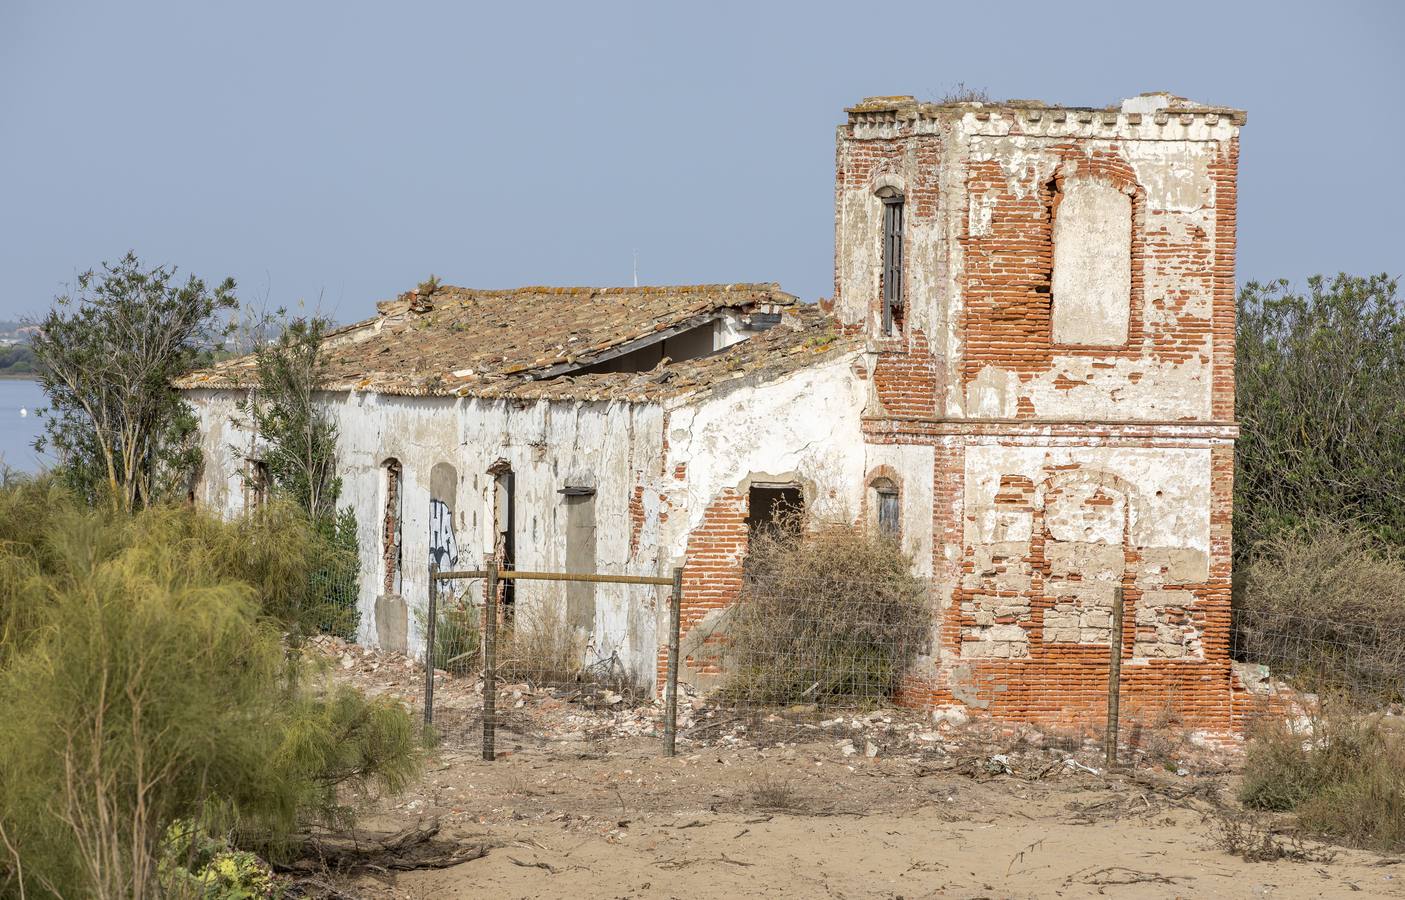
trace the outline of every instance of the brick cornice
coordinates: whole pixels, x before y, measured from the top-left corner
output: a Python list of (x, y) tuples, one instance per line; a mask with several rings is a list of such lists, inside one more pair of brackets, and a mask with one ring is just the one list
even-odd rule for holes
[(1239, 435), (1238, 423), (1209, 421), (1199, 422), (1097, 422), (1054, 420), (978, 420), (880, 416), (862, 417), (862, 428), (866, 437), (889, 437), (906, 436), (915, 438), (957, 436), (1056, 439), (1088, 439), (1223, 442), (1233, 442)]

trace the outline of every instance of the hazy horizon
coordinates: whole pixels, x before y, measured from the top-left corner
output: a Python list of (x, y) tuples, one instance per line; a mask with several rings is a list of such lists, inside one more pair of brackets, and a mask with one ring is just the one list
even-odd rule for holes
[(1151, 89), (1248, 110), (1241, 157), (1238, 280), (1305, 277), (1316, 272), (1403, 272), (1405, 186), (1384, 167), (1405, 140), (1405, 124), (1393, 112), (1405, 75), (1399, 44), (1405, 12), (1389, 3), (1277, 4), (1267, 16), (1256, 6), (1191, 1), (1168, 6), (1005, 4), (994, 22), (986, 10), (889, 3), (880, 17), (838, 4), (583, 5), (289, 4), (196, 5), (172, 1), (128, 4), (10, 2), (0, 9), (0, 111), (8, 127), (0, 158), (6, 188), (0, 221), (0, 320), (38, 315), (78, 272), (134, 249), (147, 264), (169, 263), (213, 281), (234, 275), (245, 301), (316, 305), (346, 322), (433, 273), (447, 283), (486, 288), (541, 284), (628, 285), (636, 250), (641, 284), (771, 281), (809, 301), (832, 292), (834, 130), (847, 106), (867, 95), (908, 94), (934, 100), (960, 82), (1000, 98), (1037, 98), (1060, 105), (1106, 105)]

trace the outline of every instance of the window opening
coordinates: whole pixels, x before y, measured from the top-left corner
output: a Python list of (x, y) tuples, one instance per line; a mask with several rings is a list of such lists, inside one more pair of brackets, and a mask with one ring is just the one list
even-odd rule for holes
[(803, 491), (796, 485), (752, 485), (749, 494), (749, 510), (747, 518), (749, 534), (756, 534), (765, 529), (775, 529), (796, 530), (800, 528), (804, 505)]
[(271, 478), (267, 461), (256, 459), (248, 459), (247, 464), (246, 487), (246, 508), (252, 510), (263, 506), (267, 501)]
[(382, 534), (383, 592), (387, 594), (400, 595), (402, 591), (402, 566), (403, 560), (402, 537), (403, 505), (403, 474), (400, 462), (393, 458), (386, 461), (383, 466), (385, 473), (385, 501)]
[(897, 538), (900, 532), (900, 512), (898, 487), (890, 480), (885, 478), (876, 480), (873, 484), (875, 496), (878, 532), (884, 537)]
[[(515, 475), (510, 468), (505, 467), (496, 472), (494, 486), (495, 532), (494, 551), (501, 569), (515, 569)], [(503, 617), (505, 621), (511, 620), (515, 612), (515, 580), (508, 579), (501, 582)]]
[(885, 335), (897, 334), (902, 328), (904, 307), (902, 278), (903, 230), (903, 198), (894, 191), (880, 196), (884, 207), (883, 230), (883, 264), (882, 273), (883, 289), (882, 330)]

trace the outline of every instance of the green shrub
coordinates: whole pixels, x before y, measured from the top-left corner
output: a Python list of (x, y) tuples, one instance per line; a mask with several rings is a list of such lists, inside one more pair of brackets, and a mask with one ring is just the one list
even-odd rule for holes
[(434, 663), (436, 668), (462, 675), (476, 671), (480, 665), (481, 649), (481, 617), (479, 609), (466, 598), (454, 598), (438, 607), (435, 630)]
[[(23, 627), (10, 630), (0, 666), (0, 854), (0, 895), (22, 879), (29, 896), (146, 897), (160, 892), (159, 849), (171, 824), (183, 820), (211, 823), (238, 836), (241, 848), (277, 853), (285, 836), (306, 822), (346, 823), (351, 816), (345, 792), (376, 786), (393, 791), (404, 787), (420, 765), (421, 733), (405, 710), (389, 698), (368, 699), (352, 689), (331, 687), (311, 673), (282, 640), (282, 623), (261, 613), (270, 585), (234, 573), (268, 578), (283, 565), (294, 571), (299, 554), (281, 544), (268, 521), (258, 547), (239, 546), (246, 532), (187, 510), (153, 509), (132, 517), (58, 506), (41, 519), (42, 534), (0, 548), (0, 584), (22, 579)], [(0, 507), (8, 515), (22, 514), (28, 500), (6, 496)], [(0, 515), (0, 533), (16, 527)], [(290, 524), (291, 542), (306, 534)]]
[(178, 900), (274, 900), (286, 896), (285, 884), (276, 876), (268, 863), (253, 853), (235, 848), (226, 837), (214, 837), (198, 824), (186, 819), (171, 825), (159, 850), (158, 877), (165, 896)]
[(925, 581), (911, 574), (911, 563), (894, 540), (846, 526), (824, 525), (816, 528), (768, 527), (753, 533), (741, 595), (719, 637), (725, 679), (721, 695), (740, 702), (847, 704), (880, 702), (894, 696), (902, 677), (928, 642), (934, 624)]
[(1235, 448), (1234, 549), (1237, 566), (1258, 543), (1318, 519), (1349, 515), (1382, 541), (1405, 545), (1405, 429), (1398, 427), (1405, 415), (1405, 306), (1397, 297), (1397, 280), (1384, 275), (1364, 277), (1344, 275), (1308, 278), (1305, 291), (1292, 288), (1284, 281), (1246, 284), (1239, 294), (1236, 340), (1236, 415), (1242, 426)]

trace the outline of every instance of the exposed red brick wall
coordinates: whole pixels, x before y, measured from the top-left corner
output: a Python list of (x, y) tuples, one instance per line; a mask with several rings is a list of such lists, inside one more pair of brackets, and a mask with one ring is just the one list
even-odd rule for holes
[[(726, 608), (738, 598), (742, 584), (742, 566), (749, 543), (747, 520), (749, 501), (747, 493), (727, 488), (714, 498), (705, 510), (701, 523), (689, 536), (684, 564), (680, 622), (680, 640), (685, 641), (689, 631), (711, 612)], [(716, 659), (687, 655), (681, 661), (682, 666), (697, 672), (716, 674), (719, 670)], [(662, 690), (667, 670), (667, 648), (665, 640), (659, 654), (658, 684)], [(680, 681), (687, 681), (686, 674), (680, 674)]]
[(1234, 380), (1236, 312), (1235, 257), (1237, 242), (1237, 184), (1239, 140), (1236, 136), (1229, 143), (1228, 148), (1210, 168), (1215, 187), (1214, 301), (1212, 416), (1219, 421), (1233, 421), (1235, 414), (1235, 391)]
[(645, 516), (643, 500), (645, 488), (640, 485), (636, 485), (633, 490), (629, 502), (630, 533), (629, 554), (632, 559), (638, 551), (640, 535), (644, 524)]
[[(1076, 172), (1076, 178), (1092, 177), (1129, 192), (1133, 201), (1131, 303), (1127, 343), (1121, 347), (1083, 347), (1054, 344), (1052, 334), (1053, 225), (1065, 175), (1042, 180), (1031, 165), (1017, 178), (1020, 190), (1016, 190), (1000, 160), (972, 160), (967, 177), (968, 194), (992, 201), (990, 225), (984, 234), (972, 235), (968, 226), (960, 237), (965, 263), (958, 277), (964, 303), (965, 350), (962, 369), (963, 383), (971, 382), (987, 364), (1018, 373), (1024, 378), (1052, 371), (1056, 357), (1088, 357), (1108, 367), (1117, 359), (1142, 361), (1149, 365), (1182, 363), (1213, 348), (1216, 367), (1228, 359), (1228, 380), (1232, 382), (1233, 330), (1233, 164), (1225, 161), (1216, 173), (1217, 241), (1199, 229), (1172, 228), (1167, 224), (1180, 213), (1148, 212), (1145, 194), (1128, 162), (1116, 151), (1066, 144), (1044, 150), (1061, 158), (1058, 172)], [(1210, 316), (1197, 314), (1188, 307), (1193, 294), (1206, 295), (1214, 290), (1215, 310)], [(1148, 296), (1145, 288), (1148, 273), (1171, 279), (1175, 286)], [(1229, 284), (1228, 322), (1218, 294)], [(1033, 403), (1021, 402), (1017, 416), (1033, 416)], [(1229, 415), (1214, 415), (1220, 421), (1232, 420), (1232, 403)], [(1227, 213), (1217, 204), (1230, 203)]]
[(942, 371), (923, 333), (915, 328), (909, 336), (883, 342), (873, 375), (874, 385), (883, 413), (890, 416), (930, 418), (938, 414), (937, 401), (944, 393)]

